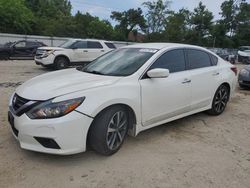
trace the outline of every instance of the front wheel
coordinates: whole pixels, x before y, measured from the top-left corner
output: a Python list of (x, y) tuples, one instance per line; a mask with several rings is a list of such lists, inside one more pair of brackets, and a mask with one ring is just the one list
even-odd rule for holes
[(207, 112), (211, 115), (219, 115), (224, 112), (225, 108), (226, 108), (227, 102), (228, 102), (230, 93), (229, 92), (229, 88), (227, 86), (223, 85), (221, 85), (217, 90), (214, 96), (212, 104), (212, 108)]
[(89, 137), (90, 146), (97, 152), (104, 155), (111, 155), (115, 153), (119, 150), (123, 143), (128, 130), (128, 125), (129, 123), (127, 110), (120, 106), (114, 106), (104, 111), (96, 117), (92, 125), (91, 126), (88, 139)]
[(57, 70), (64, 69), (68, 67), (69, 66), (69, 62), (67, 58), (65, 57), (57, 57), (55, 60), (54, 65)]

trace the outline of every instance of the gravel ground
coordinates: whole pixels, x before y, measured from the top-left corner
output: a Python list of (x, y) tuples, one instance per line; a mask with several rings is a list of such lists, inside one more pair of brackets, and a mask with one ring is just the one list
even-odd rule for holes
[[(19, 145), (12, 135), (7, 120), (8, 98), (17, 86), (23, 82), (35, 76), (49, 71), (39, 66), (35, 65), (33, 61), (0, 61), (0, 162), (0, 187), (75, 187), (98, 187), (102, 188), (123, 187), (159, 187), (168, 188), (177, 187), (191, 187), (204, 188), (206, 187), (249, 188), (250, 182), (250, 91), (241, 90), (238, 88), (235, 95), (222, 115), (215, 117), (209, 116), (205, 113), (201, 113), (160, 126), (141, 133), (136, 138), (128, 137), (120, 151), (115, 155), (108, 157), (101, 156), (92, 151), (70, 156), (57, 156), (38, 153), (27, 151), (20, 149)], [(241, 69), (242, 65), (236, 65)]]

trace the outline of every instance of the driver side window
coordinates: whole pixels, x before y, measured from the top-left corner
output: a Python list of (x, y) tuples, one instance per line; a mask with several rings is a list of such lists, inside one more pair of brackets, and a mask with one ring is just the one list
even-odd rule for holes
[(82, 49), (87, 48), (87, 42), (85, 41), (79, 41), (75, 42), (72, 46), (72, 48)]
[(158, 58), (150, 68), (149, 70), (156, 68), (160, 68), (169, 69), (170, 74), (171, 73), (178, 72), (186, 70), (186, 67), (184, 55), (184, 50), (180, 49), (176, 49), (178, 50), (172, 50), (165, 53)]

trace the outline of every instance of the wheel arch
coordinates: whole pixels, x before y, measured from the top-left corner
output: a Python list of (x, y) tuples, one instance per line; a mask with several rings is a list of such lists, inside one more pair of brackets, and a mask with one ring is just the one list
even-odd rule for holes
[(88, 129), (87, 138), (87, 145), (89, 145), (89, 134), (91, 127), (92, 126), (94, 122), (96, 117), (103, 113), (107, 110), (115, 106), (121, 106), (125, 108), (128, 113), (129, 119), (129, 127), (128, 134), (132, 136), (135, 136), (136, 133), (135, 132), (137, 121), (136, 113), (135, 112), (131, 106), (127, 104), (123, 103), (114, 103), (116, 104), (112, 104), (108, 106), (107, 106), (99, 111), (94, 118), (94, 119)]
[(59, 54), (55, 56), (57, 57), (54, 58), (54, 62), (52, 63), (55, 63), (57, 58), (62, 57), (66, 58), (69, 64), (70, 62), (70, 61), (69, 57), (63, 54)]
[(114, 103), (116, 104), (112, 104), (107, 106), (100, 110), (94, 118), (96, 117), (108, 109), (113, 107), (116, 106), (121, 106), (125, 108), (128, 113), (130, 122), (130, 127), (128, 128), (133, 128), (132, 126), (136, 124), (137, 123), (137, 119), (136, 114), (132, 107), (130, 105), (123, 103)]

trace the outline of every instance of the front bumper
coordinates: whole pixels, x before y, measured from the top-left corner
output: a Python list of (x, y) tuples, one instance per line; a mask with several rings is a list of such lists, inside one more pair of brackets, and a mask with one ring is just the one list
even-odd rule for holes
[[(20, 144), (21, 148), (34, 151), (45, 153), (62, 155), (66, 155), (78, 153), (86, 151), (86, 143), (88, 130), (91, 124), (93, 119), (75, 111), (74, 111), (60, 118), (48, 119), (31, 120), (25, 113), (19, 117), (15, 116), (11, 111), (13, 118), (14, 127), (11, 128), (13, 134)], [(41, 144), (37, 138), (47, 139), (52, 140), (59, 146), (59, 149), (48, 148)], [(17, 135), (15, 131), (19, 131)]]
[(38, 65), (51, 65), (55, 62), (54, 61), (55, 56), (52, 54), (49, 55), (49, 56), (42, 58), (35, 56), (35, 63)]
[(240, 74), (239, 73), (238, 81), (240, 85), (250, 87), (250, 75), (248, 76), (244, 76)]

